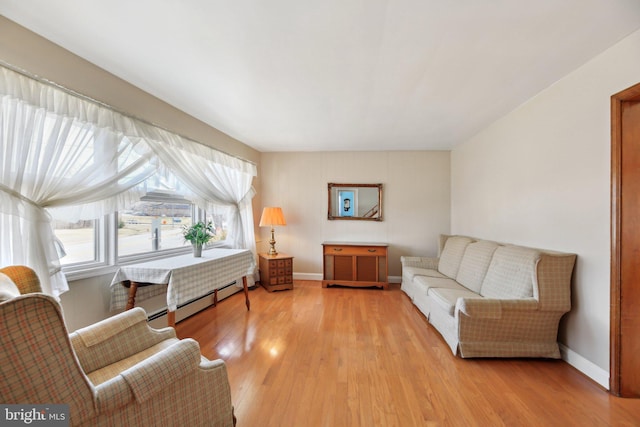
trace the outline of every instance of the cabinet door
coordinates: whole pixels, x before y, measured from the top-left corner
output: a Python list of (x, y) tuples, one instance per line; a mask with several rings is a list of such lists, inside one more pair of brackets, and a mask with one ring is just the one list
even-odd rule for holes
[(376, 282), (378, 281), (377, 276), (377, 257), (367, 256), (358, 256), (356, 261), (357, 267), (357, 279), (355, 280), (361, 281)]
[(350, 281), (354, 280), (353, 275), (353, 258), (350, 256), (334, 256), (334, 280), (343, 280)]

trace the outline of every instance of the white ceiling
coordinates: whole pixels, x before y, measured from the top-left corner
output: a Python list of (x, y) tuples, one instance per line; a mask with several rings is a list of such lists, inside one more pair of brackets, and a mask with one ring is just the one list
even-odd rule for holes
[(120, 0), (98, 1), (66, 0), (0, 0), (1, 14), (260, 151), (401, 150), (450, 149), (594, 57), (640, 27), (640, 0), (250, 0)]

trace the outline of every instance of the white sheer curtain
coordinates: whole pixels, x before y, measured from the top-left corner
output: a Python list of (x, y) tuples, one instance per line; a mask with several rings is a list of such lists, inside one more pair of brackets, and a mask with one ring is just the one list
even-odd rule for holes
[(77, 219), (92, 219), (125, 206), (139, 198), (136, 187), (163, 166), (176, 175), (191, 191), (200, 206), (212, 209), (218, 206), (230, 207), (233, 213), (229, 232), (231, 247), (255, 249), (251, 203), (251, 182), (256, 173), (255, 165), (217, 151), (81, 98), (71, 95), (60, 89), (24, 76), (5, 67), (0, 67), (0, 224), (0, 265), (23, 264), (32, 267), (39, 275), (45, 292), (57, 297), (69, 288), (61, 270), (49, 212), (73, 212)]
[[(234, 248), (246, 248), (255, 251), (255, 237), (253, 231), (253, 218), (251, 206), (251, 202), (254, 192), (251, 186), (253, 174), (217, 162), (213, 152), (192, 147), (185, 146), (184, 141), (174, 140), (169, 142), (148, 141), (152, 148), (158, 156), (161, 163), (174, 174), (193, 193), (192, 201), (209, 211), (214, 211), (220, 208), (226, 208), (229, 213), (227, 228), (227, 244)], [(246, 222), (251, 223), (250, 232), (246, 229)]]
[[(203, 147), (193, 146), (178, 138), (173, 138), (160, 142), (151, 139), (149, 143), (163, 165), (173, 173), (193, 194), (192, 201), (209, 211), (214, 212), (221, 208), (228, 212), (227, 235), (225, 243), (232, 248), (250, 249), (256, 255), (256, 248), (251, 200), (255, 193), (251, 185), (254, 174), (251, 173), (251, 169), (230, 167), (228, 159), (220, 159), (216, 153)], [(249, 287), (254, 284), (255, 278), (247, 278)]]
[[(156, 167), (149, 163), (153, 153), (148, 148), (116, 134), (70, 118), (49, 113), (42, 108), (33, 106), (7, 96), (2, 96), (2, 131), (0, 135), (0, 219), (3, 246), (0, 258), (1, 265), (22, 264), (30, 266), (39, 274), (44, 292), (57, 296), (68, 289), (65, 277), (61, 272), (50, 215), (47, 209), (61, 206), (90, 204), (92, 212), (87, 214), (93, 219), (117, 206), (117, 198), (155, 172)], [(11, 242), (11, 250), (6, 250), (5, 242)]]

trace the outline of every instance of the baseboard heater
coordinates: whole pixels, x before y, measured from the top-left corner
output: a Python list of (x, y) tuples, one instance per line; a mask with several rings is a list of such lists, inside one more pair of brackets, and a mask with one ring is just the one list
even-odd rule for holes
[[(177, 306), (178, 311), (181, 308), (193, 303), (199, 301), (212, 295), (215, 293), (215, 290), (212, 290), (201, 296), (188, 301), (182, 304)], [(168, 310), (165, 306), (165, 308), (158, 311), (149, 315), (148, 316), (148, 321), (152, 321), (161, 317), (167, 315)], [(234, 281), (218, 289), (218, 293), (219, 292), (232, 286), (236, 285), (237, 281)]]

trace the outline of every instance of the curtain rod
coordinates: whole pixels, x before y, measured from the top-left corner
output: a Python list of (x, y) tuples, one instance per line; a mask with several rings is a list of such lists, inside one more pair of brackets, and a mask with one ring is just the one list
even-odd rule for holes
[(0, 58), (0, 66), (1, 66), (38, 82), (58, 89), (66, 93), (108, 109), (111, 111), (132, 119), (176, 135), (187, 140), (201, 145), (229, 156), (256, 166), (255, 162), (213, 147), (171, 130), (165, 128), (147, 120), (123, 111), (104, 102), (95, 99), (47, 79), (31, 73), (21, 68), (6, 62)]

